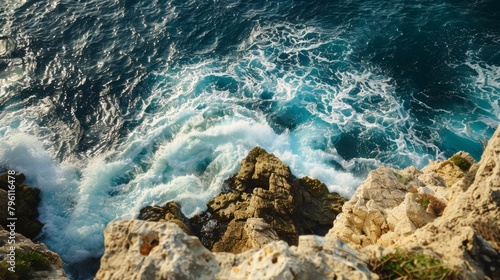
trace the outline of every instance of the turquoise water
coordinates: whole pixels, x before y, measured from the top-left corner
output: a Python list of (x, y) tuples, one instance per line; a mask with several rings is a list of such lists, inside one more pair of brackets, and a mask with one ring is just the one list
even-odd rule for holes
[(44, 1), (6, 0), (0, 10), (0, 165), (27, 174), (29, 184), (42, 189), (41, 220), (45, 225), (41, 239), (70, 265), (101, 256), (103, 249), (102, 231), (110, 220), (135, 217), (142, 206), (177, 200), (187, 216), (203, 211), (206, 202), (220, 191), (225, 180), (235, 173), (242, 158), (255, 146), (260, 146), (280, 157), (297, 176), (309, 175), (325, 182), (331, 190), (349, 197), (370, 170), (382, 165), (400, 168), (412, 165), (423, 167), (430, 160), (443, 159), (462, 149), (479, 159), (483, 140), (491, 136), (500, 118), (500, 4), (496, 1), (367, 1), (112, 1), (108, 0)]

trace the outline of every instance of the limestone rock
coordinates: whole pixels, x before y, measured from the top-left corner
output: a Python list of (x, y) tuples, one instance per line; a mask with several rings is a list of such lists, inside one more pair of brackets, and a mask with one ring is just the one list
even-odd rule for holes
[[(220, 194), (208, 202), (206, 212), (188, 219), (182, 215), (177, 204), (173, 202), (162, 207), (149, 206), (141, 210), (140, 219), (156, 221), (170, 221), (179, 225), (186, 233), (195, 235), (199, 237), (204, 246), (215, 252), (225, 252), (240, 253), (253, 248), (260, 248), (265, 242), (256, 240), (260, 234), (258, 228), (266, 229), (264, 233), (273, 239), (278, 239), (274, 235), (292, 245), (297, 244), (299, 235), (304, 234), (326, 234), (346, 199), (335, 193), (330, 193), (325, 185), (318, 180), (307, 177), (299, 179), (292, 175), (289, 167), (272, 154), (268, 153), (262, 148), (257, 147), (251, 150), (248, 155), (242, 162), (239, 172), (229, 180), (229, 192)], [(250, 227), (255, 230), (249, 232)], [(174, 203), (178, 208), (173, 207)]]
[(351, 249), (340, 241), (330, 238), (325, 238), (310, 235), (310, 236), (300, 236), (298, 247), (289, 245), (282, 241), (270, 243), (259, 250), (253, 250), (237, 255), (226, 253), (216, 253), (216, 257), (219, 262), (222, 270), (217, 274), (216, 279), (234, 280), (241, 279), (253, 279), (257, 280), (272, 279), (366, 279), (378, 279), (378, 276), (372, 273), (365, 262), (365, 256)]
[[(43, 226), (37, 219), (39, 213), (37, 208), (40, 201), (40, 190), (23, 185), (26, 177), (22, 174), (14, 174), (15, 200), (16, 205), (15, 210), (15, 216), (17, 219), (16, 231), (26, 237), (33, 239), (39, 234)], [(9, 178), (7, 173), (0, 175), (0, 209), (5, 209), (0, 212), (0, 224), (2, 227), (6, 227), (8, 223), (7, 218), (8, 194)]]
[(386, 168), (380, 168), (371, 172), (363, 183), (356, 191), (351, 199), (343, 205), (342, 212), (334, 223), (334, 227), (329, 231), (328, 236), (337, 236), (338, 238), (355, 246), (365, 246), (376, 243), (380, 236), (388, 232), (389, 228), (386, 219), (387, 211), (396, 207), (403, 202), (406, 194), (412, 188), (410, 184), (413, 180), (413, 176), (406, 174), (401, 175), (392, 169)]
[[(417, 229), (431, 222), (441, 215), (452, 195), (452, 191), (446, 187), (446, 180), (439, 176), (435, 169), (424, 169), (425, 172), (412, 167), (399, 171), (389, 168), (381, 167), (371, 172), (363, 183), (356, 191), (350, 201), (345, 203), (341, 213), (335, 222), (333, 228), (329, 231), (328, 236), (334, 236), (357, 248), (377, 244), (383, 246), (391, 246), (398, 238), (410, 235)], [(464, 172), (460, 171), (458, 175), (463, 177)], [(455, 180), (448, 178), (450, 182)], [(446, 166), (454, 163), (447, 163)]]
[[(16, 264), (16, 272), (19, 272), (19, 252), (36, 252), (48, 260), (50, 266), (48, 270), (42, 270), (34, 271), (32, 277), (33, 280), (60, 280), (67, 279), (66, 275), (63, 269), (63, 263), (60, 257), (55, 253), (51, 251), (42, 243), (34, 243), (29, 239), (18, 233), (15, 233), (15, 245), (17, 257)], [(10, 230), (0, 227), (0, 262), (3, 266), (5, 261), (9, 260), (10, 247), (13, 245), (8, 243), (10, 235)], [(9, 264), (5, 263), (8, 268)]]
[(213, 279), (220, 269), (214, 255), (203, 246), (196, 237), (186, 235), (176, 224), (163, 222), (153, 222), (133, 220), (131, 221), (119, 221), (110, 223), (104, 231), (105, 241), (105, 252), (101, 260), (101, 265), (95, 279), (199, 279)]
[(434, 172), (442, 178), (443, 178), (446, 183), (446, 186), (450, 187), (462, 178), (467, 174), (470, 168), (476, 161), (467, 153), (463, 152), (458, 152), (449, 159), (443, 162), (437, 161), (430, 162), (427, 166), (421, 170), (425, 173)]
[(248, 237), (248, 248), (255, 249), (260, 249), (265, 245), (274, 241), (280, 240), (277, 234), (270, 225), (266, 223), (263, 219), (259, 218), (248, 218), (243, 229)]
[[(366, 263), (367, 257), (353, 250), (343, 243), (335, 239), (315, 236), (300, 236), (298, 247), (290, 246), (284, 241), (275, 241), (265, 244), (262, 248), (250, 250), (241, 254), (223, 253), (212, 253), (203, 247), (196, 237), (187, 236), (176, 224), (161, 222), (136, 221), (118, 221), (110, 223), (105, 231), (105, 252), (101, 262), (101, 267), (95, 279), (224, 279), (230, 280), (242, 279), (254, 280), (280, 279), (378, 279), (377, 275), (371, 273)], [(254, 230), (262, 225), (261, 220), (255, 219), (249, 219), (250, 223), (254, 223)]]
[(477, 166), (472, 165), (469, 172), (475, 172), (474, 175), (464, 176), (451, 187), (455, 193), (440, 217), (405, 238), (399, 240), (393, 245), (409, 249), (423, 248), (434, 252), (441, 256), (445, 263), (462, 271), (464, 279), (483, 279), (487, 276), (493, 279), (500, 279), (500, 198), (500, 127), (490, 140)]

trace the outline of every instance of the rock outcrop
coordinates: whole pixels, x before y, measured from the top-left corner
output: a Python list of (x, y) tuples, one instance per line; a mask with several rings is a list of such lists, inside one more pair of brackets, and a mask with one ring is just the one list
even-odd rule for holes
[(468, 154), (461, 152), (443, 162), (432, 162), (420, 171), (412, 167), (399, 171), (388, 168), (380, 168), (371, 172), (366, 180), (356, 191), (352, 198), (343, 207), (343, 212), (335, 222), (327, 236), (334, 236), (353, 246), (366, 252), (378, 252), (380, 258), (381, 245), (386, 252), (396, 249), (404, 249), (410, 251), (420, 251), (439, 258), (445, 265), (459, 272), (463, 279), (500, 279), (500, 127), (489, 142), (480, 162), (476, 164)]
[(249, 155), (242, 161), (239, 172), (229, 180), (229, 192), (220, 194), (207, 203), (208, 208), (207, 212), (189, 220), (183, 216), (173, 201), (163, 207), (149, 206), (141, 210), (140, 219), (155, 221), (168, 221), (178, 224), (186, 233), (200, 236), (202, 243), (214, 252), (225, 252), (240, 253), (250, 249), (261, 248), (265, 243), (261, 237), (267, 236), (269, 241), (278, 239), (286, 241), (289, 245), (297, 245), (299, 235), (308, 234), (315, 234), (322, 235), (326, 234), (335, 218), (340, 211), (345, 199), (335, 193), (330, 193), (325, 185), (317, 180), (306, 177), (299, 179), (292, 175), (289, 168), (275, 156), (258, 147), (250, 151)]
[[(371, 172), (349, 201), (344, 204), (342, 212), (327, 235), (334, 236), (358, 248), (376, 244), (386, 247), (391, 245), (400, 238), (411, 234), (417, 229), (432, 221), (441, 215), (452, 195), (452, 191), (447, 186), (446, 180), (439, 176), (440, 167), (425, 169), (421, 172), (412, 166), (401, 171), (390, 168), (382, 167)], [(442, 166), (446, 168), (455, 164), (448, 160), (442, 163), (435, 163), (435, 166)], [(457, 167), (459, 174), (463, 177), (465, 173)], [(464, 158), (470, 159), (465, 154)]]
[[(49, 250), (44, 244), (34, 243), (29, 239), (20, 234), (15, 234), (15, 239), (8, 239), (12, 236), (10, 231), (0, 227), (0, 279), (17, 279), (50, 280), (62, 280), (67, 279), (66, 275), (63, 269), (63, 263), (60, 257), (55, 253)], [(12, 252), (11, 247), (15, 247), (15, 255), (13, 263), (9, 263), (12, 257)], [(8, 268), (15, 264), (15, 273), (10, 272)], [(15, 243), (10, 244), (8, 240), (15, 240)]]
[(114, 279), (118, 280), (133, 279), (213, 279), (220, 269), (216, 260), (212, 253), (201, 244), (198, 238), (185, 234), (176, 224), (163, 222), (151, 222), (135, 220), (131, 221), (113, 222), (108, 225), (104, 233), (105, 237), (105, 253), (101, 259), (101, 265), (95, 279)]
[(28, 238), (33, 239), (39, 234), (43, 226), (43, 224), (37, 220), (39, 214), (37, 208), (40, 201), (40, 190), (24, 185), (25, 177), (23, 174), (17, 174), (10, 177), (7, 173), (0, 175), (0, 210), (0, 225), (5, 228), (8, 223), (8, 213), (7, 209), (8, 205), (8, 201), (9, 181), (14, 182), (15, 190), (15, 211), (14, 215), (17, 219), (16, 227), (16, 231)]
[[(106, 250), (97, 279), (364, 279), (378, 279), (379, 275), (369, 272), (371, 268), (385, 275), (378, 267), (383, 257), (391, 255), (428, 256), (437, 267), (446, 269), (446, 275), (462, 279), (500, 279), (500, 126), (486, 147), (480, 162), (476, 163), (468, 153), (460, 152), (445, 161), (432, 162), (421, 170), (411, 167), (401, 170), (383, 167), (371, 172), (349, 201), (344, 204), (331, 229), (325, 237), (302, 234), (322, 233), (328, 223), (335, 219), (343, 200), (337, 194), (331, 194), (321, 182), (305, 177), (299, 180), (291, 174), (289, 168), (273, 155), (259, 148), (254, 148), (241, 164), (240, 172), (228, 181), (229, 190), (208, 202), (207, 213), (187, 219), (174, 201), (162, 207), (145, 207), (139, 217), (162, 222), (126, 221), (111, 223), (105, 231)], [(201, 241), (185, 233), (199, 235)]]
[(298, 247), (289, 245), (283, 241), (276, 241), (266, 244), (260, 249), (253, 249), (241, 254), (223, 253), (212, 253), (201, 245), (198, 238), (186, 235), (176, 224), (163, 222), (134, 221), (117, 221), (109, 224), (105, 231), (105, 253), (101, 260), (101, 267), (95, 279), (111, 280), (142, 279), (255, 279), (263, 280), (268, 279), (375, 279), (379, 278), (370, 272), (365, 262), (366, 256), (356, 252), (336, 239), (313, 236), (300, 236)]

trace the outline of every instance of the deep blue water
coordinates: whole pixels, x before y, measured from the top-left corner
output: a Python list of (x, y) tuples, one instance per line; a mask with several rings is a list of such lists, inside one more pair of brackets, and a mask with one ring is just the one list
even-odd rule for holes
[(102, 229), (113, 219), (134, 217), (140, 208), (149, 204), (178, 200), (187, 215), (202, 211), (206, 202), (220, 191), (224, 181), (236, 172), (240, 161), (253, 146), (261, 146), (283, 159), (297, 176), (309, 175), (325, 182), (331, 190), (349, 197), (370, 170), (382, 165), (400, 168), (412, 165), (423, 167), (430, 160), (443, 159), (462, 149), (480, 159), (482, 142), (493, 134), (500, 118), (500, 1), (495, 1), (321, 1), (199, 1), (50, 0), (44, 1), (5, 0), (0, 9), (0, 165), (26, 174), (30, 184), (42, 190), (41, 221), (45, 223), (43, 241), (70, 265), (100, 255), (103, 250)]

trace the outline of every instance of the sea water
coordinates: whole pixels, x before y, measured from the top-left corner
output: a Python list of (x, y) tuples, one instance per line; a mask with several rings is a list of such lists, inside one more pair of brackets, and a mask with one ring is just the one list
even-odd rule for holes
[[(349, 198), (369, 171), (379, 166), (402, 168), (411, 165), (423, 167), (431, 160), (443, 159), (460, 150), (469, 151), (478, 161), (485, 140), (492, 135), (500, 118), (500, 1), (402, 1), (346, 0), (338, 1), (246, 0), (182, 0), (127, 0), (3, 0), (0, 9), (0, 166), (26, 174), (28, 184), (41, 190), (40, 221), (45, 224), (40, 241), (59, 254), (70, 267), (101, 256), (103, 252), (103, 230), (111, 220), (135, 218), (141, 207), (176, 200), (188, 216), (204, 211), (206, 202), (220, 192), (226, 180), (238, 171), (239, 163), (253, 147), (260, 146), (282, 159), (296, 176), (310, 176), (325, 182), (329, 189)], [(86, 273), (70, 271), (72, 278), (85, 278)]]

